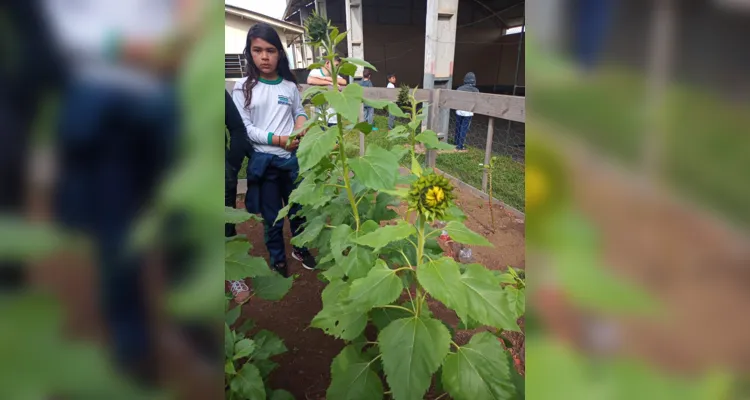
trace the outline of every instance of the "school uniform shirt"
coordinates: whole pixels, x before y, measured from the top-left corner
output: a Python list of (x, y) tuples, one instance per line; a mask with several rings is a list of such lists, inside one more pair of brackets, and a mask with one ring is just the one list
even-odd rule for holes
[(387, 85), (387, 88), (395, 88), (395, 85), (394, 84), (389, 82)]
[[(329, 117), (327, 122), (330, 124), (336, 124), (337, 122), (335, 109), (329, 107), (326, 112)], [(309, 71), (311, 72), (307, 75), (310, 76), (320, 78), (325, 78), (326, 76), (321, 67), (317, 69)], [(318, 112), (322, 114), (322, 109), (317, 109)]]
[(232, 92), (232, 99), (241, 116), (247, 132), (248, 137), (255, 151), (274, 155), (284, 158), (289, 158), (292, 154), (282, 147), (271, 145), (273, 136), (287, 136), (293, 133), (296, 118), (301, 115), (308, 118), (302, 105), (300, 92), (295, 84), (280, 77), (273, 81), (261, 78), (252, 90), (251, 104), (248, 111), (245, 107), (245, 98), (243, 87), (248, 78), (246, 77), (237, 81)]

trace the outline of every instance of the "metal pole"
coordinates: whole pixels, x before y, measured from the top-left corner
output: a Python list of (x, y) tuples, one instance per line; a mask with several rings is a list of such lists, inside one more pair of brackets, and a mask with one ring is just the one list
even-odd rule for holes
[[(487, 135), (484, 163), (485, 168), (483, 170), (482, 187), (482, 191), (487, 193), (488, 189), (488, 172), (487, 167), (490, 163), (492, 155), (492, 148), (494, 132), (494, 117), (489, 117), (489, 121)], [(492, 193), (488, 193), (491, 197), (492, 197)]]

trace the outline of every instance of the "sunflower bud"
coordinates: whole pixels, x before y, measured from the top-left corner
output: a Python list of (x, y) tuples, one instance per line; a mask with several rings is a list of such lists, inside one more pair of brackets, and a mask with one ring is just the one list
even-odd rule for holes
[(310, 41), (315, 44), (321, 44), (327, 40), (328, 40), (328, 33), (329, 27), (328, 20), (319, 15), (317, 12), (313, 11), (313, 12), (305, 21), (304, 26), (307, 32), (307, 35)]
[(423, 215), (428, 222), (443, 218), (454, 197), (453, 192), (453, 187), (448, 179), (443, 176), (435, 174), (421, 176), (417, 181), (413, 183), (410, 189), (408, 198), (409, 208), (410, 211), (416, 211)]

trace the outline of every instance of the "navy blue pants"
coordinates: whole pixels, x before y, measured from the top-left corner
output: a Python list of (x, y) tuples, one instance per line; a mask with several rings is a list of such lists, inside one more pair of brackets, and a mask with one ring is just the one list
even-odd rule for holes
[(609, 27), (614, 9), (617, 4), (617, 0), (578, 0), (577, 23), (573, 25), (578, 27), (575, 39), (575, 53), (578, 61), (582, 68), (589, 71), (595, 67), (600, 58), (602, 48), (605, 43), (607, 31)]
[[(290, 194), (297, 186), (295, 182), (299, 174), (299, 168), (297, 158), (294, 154), (289, 158), (284, 158), (264, 153), (255, 152), (249, 163), (247, 176), (248, 190), (246, 197), (246, 207), (249, 213), (260, 213), (264, 221), (265, 233), (265, 243), (269, 253), (271, 265), (286, 261), (285, 245), (283, 233), (284, 219), (274, 223), (280, 210), (288, 203)], [(299, 205), (293, 205), (288, 213), (292, 235), (295, 236), (302, 232), (302, 226), (305, 222), (304, 218), (296, 215), (300, 208)]]
[(106, 86), (78, 83), (74, 83), (65, 91), (58, 135), (58, 144), (61, 172), (56, 195), (56, 214), (61, 224), (91, 236), (96, 248), (104, 318), (111, 335), (116, 359), (120, 365), (128, 367), (141, 363), (149, 356), (151, 348), (148, 330), (142, 278), (143, 256), (126, 250), (126, 243), (136, 216), (153, 196), (157, 183), (171, 160), (176, 136), (177, 104), (171, 87), (155, 95), (141, 96)]
[(461, 116), (457, 114), (456, 117), (456, 130), (455, 145), (458, 150), (463, 150), (465, 147), (465, 139), (470, 127), (472, 116)]

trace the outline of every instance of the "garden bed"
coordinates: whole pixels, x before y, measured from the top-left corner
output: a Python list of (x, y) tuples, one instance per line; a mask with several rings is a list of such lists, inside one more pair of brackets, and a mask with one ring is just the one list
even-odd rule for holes
[[(321, 329), (309, 328), (310, 321), (322, 308), (320, 293), (326, 285), (318, 279), (316, 273), (305, 270), (288, 254), (291, 273), (299, 275), (289, 293), (281, 301), (273, 302), (254, 300), (244, 306), (241, 319), (249, 318), (255, 321), (257, 328), (275, 331), (283, 340), (290, 351), (276, 359), (280, 366), (271, 376), (271, 386), (289, 391), (298, 399), (324, 399), (330, 380), (330, 361), (344, 348), (344, 342), (325, 334)], [(493, 248), (472, 247), (473, 256), (476, 261), (494, 270), (500, 270), (510, 266), (517, 268), (525, 268), (525, 238), (523, 222), (495, 205), (496, 228), (494, 233), (490, 231), (487, 203), (464, 190), (457, 188), (457, 205), (467, 214), (466, 226), (483, 235), (493, 244)], [(263, 225), (252, 221), (238, 226), (238, 233), (245, 234), (254, 245), (253, 255), (268, 257), (263, 242)], [(429, 301), (430, 307), (436, 317), (452, 324), (457, 323), (455, 314), (437, 302)], [(287, 250), (291, 250), (289, 230), (286, 226)], [(468, 339), (471, 335), (463, 335), (459, 332), (456, 339)], [(406, 211), (403, 205), (398, 212)], [(242, 203), (238, 201), (238, 207), (242, 207)]]

